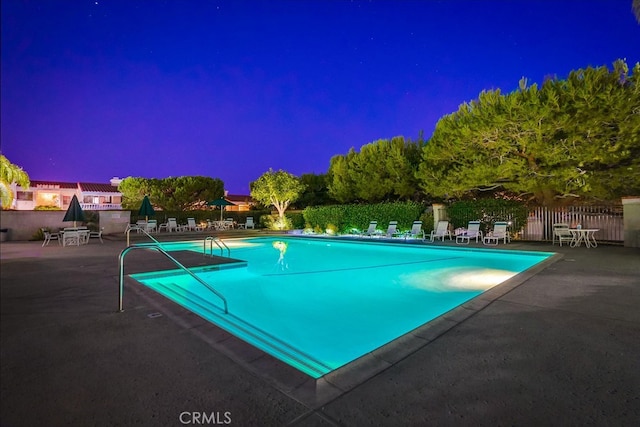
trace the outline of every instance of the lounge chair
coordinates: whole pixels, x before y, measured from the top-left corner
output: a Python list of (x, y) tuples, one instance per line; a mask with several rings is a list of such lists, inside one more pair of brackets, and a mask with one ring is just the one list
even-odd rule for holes
[(245, 223), (240, 223), (238, 224), (238, 228), (246, 229), (251, 228), (251, 229), (255, 229), (255, 225), (253, 219), (253, 217), (247, 217)]
[(45, 228), (41, 228), (41, 232), (42, 231), (44, 236), (44, 240), (42, 245), (43, 247), (47, 245), (48, 245), (51, 240), (57, 240), (58, 244), (61, 245), (61, 243), (60, 234), (51, 232)]
[(176, 218), (168, 218), (167, 223), (160, 226), (160, 229), (164, 228), (169, 232), (176, 231), (178, 233), (179, 229)]
[(367, 236), (371, 237), (375, 235), (379, 235), (380, 234), (378, 230), (377, 229), (377, 221), (371, 221), (367, 230), (361, 233), (360, 236)]
[(398, 234), (399, 234), (397, 230), (397, 221), (390, 221), (388, 227), (386, 231), (383, 235), (388, 238), (392, 238)]
[(182, 226), (182, 230), (185, 231), (201, 231), (204, 229), (195, 223), (195, 218), (187, 218), (187, 225)]
[(482, 241), (483, 234), (480, 230), (480, 225), (481, 225), (480, 221), (469, 221), (467, 229), (462, 232), (463, 233), (456, 234), (456, 243), (461, 244), (469, 244), (471, 238), (475, 238), (477, 244), (479, 237)]
[(452, 239), (451, 233), (449, 229), (449, 221), (439, 221), (435, 230), (432, 231), (430, 235), (430, 241), (433, 242), (437, 237), (443, 241), (447, 235), (451, 241)]
[(565, 241), (570, 242), (574, 240), (574, 237), (570, 230), (569, 224), (563, 223), (557, 223), (552, 225), (553, 229), (552, 244), (555, 244), (556, 239), (558, 241), (560, 246), (562, 246), (562, 242)]
[(407, 233), (405, 235), (405, 239), (410, 238), (418, 238), (425, 239), (425, 234), (423, 229), (422, 231), (422, 221), (417, 220), (413, 222), (411, 230)]
[(505, 244), (510, 241), (510, 237), (507, 229), (508, 223), (506, 222), (496, 222), (493, 231), (489, 232), (483, 239), (483, 244), (488, 245), (498, 245), (501, 238)]

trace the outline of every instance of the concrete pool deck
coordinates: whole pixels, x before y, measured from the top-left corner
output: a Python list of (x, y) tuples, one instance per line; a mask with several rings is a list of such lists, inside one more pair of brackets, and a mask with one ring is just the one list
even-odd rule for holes
[[(79, 247), (60, 247), (54, 242), (43, 248), (39, 242), (4, 242), (0, 243), (1, 335), (1, 397), (0, 426), (64, 425), (210, 425), (231, 420), (231, 425), (359, 426), (364, 425), (637, 425), (640, 415), (640, 249), (601, 245), (595, 249), (559, 247), (546, 244), (514, 242), (499, 249), (555, 251), (564, 257), (505, 292), (472, 307), (470, 315), (439, 318), (434, 333), (379, 371), (319, 400), (308, 399), (283, 382), (256, 374), (255, 365), (274, 369), (272, 360), (233, 341), (222, 351), (193, 315), (176, 316), (173, 304), (159, 302), (128, 281), (125, 286), (125, 312), (118, 313), (118, 254), (126, 247), (123, 237)], [(282, 376), (297, 375), (285, 369)]]

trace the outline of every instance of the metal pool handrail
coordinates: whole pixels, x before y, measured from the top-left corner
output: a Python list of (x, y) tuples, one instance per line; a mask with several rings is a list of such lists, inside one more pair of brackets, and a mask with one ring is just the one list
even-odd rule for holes
[(160, 245), (160, 242), (159, 242), (145, 230), (144, 229), (139, 227), (134, 227), (136, 228), (129, 228), (126, 230), (127, 242), (127, 246), (130, 246), (130, 237), (129, 235), (131, 230), (141, 231), (157, 244)]
[(175, 264), (203, 285), (221, 299), (224, 304), (224, 313), (228, 315), (228, 304), (226, 299), (220, 292), (216, 290), (210, 285), (197, 276), (158, 245), (147, 245), (143, 246), (129, 246), (122, 251), (119, 256), (119, 312), (125, 311), (123, 309), (124, 262), (124, 256), (130, 251), (136, 249), (150, 249), (158, 251), (164, 255)]
[(208, 241), (213, 243), (210, 243), (210, 255), (212, 255), (213, 249), (213, 244), (214, 242), (218, 246), (221, 251), (221, 256), (223, 255), (224, 249), (226, 249), (228, 253), (228, 257), (230, 257), (230, 249), (225, 243), (225, 242), (218, 237), (214, 236), (207, 236), (203, 242), (203, 254), (206, 254), (206, 242)]

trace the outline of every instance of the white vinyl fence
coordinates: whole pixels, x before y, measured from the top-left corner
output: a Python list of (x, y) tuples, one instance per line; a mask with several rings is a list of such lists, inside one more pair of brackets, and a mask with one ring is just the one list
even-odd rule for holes
[(552, 239), (552, 224), (557, 223), (566, 223), (573, 227), (580, 224), (582, 228), (599, 229), (595, 236), (598, 241), (619, 242), (624, 242), (623, 213), (622, 205), (618, 206), (572, 206), (557, 208), (538, 207), (530, 211), (527, 223), (520, 236), (523, 240), (544, 241)]

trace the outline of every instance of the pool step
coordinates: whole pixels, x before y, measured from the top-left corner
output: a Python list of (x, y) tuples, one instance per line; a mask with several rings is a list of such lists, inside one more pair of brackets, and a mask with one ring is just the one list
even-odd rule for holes
[(233, 307), (229, 307), (229, 313), (224, 313), (222, 302), (216, 298), (217, 301), (209, 301), (192, 292), (185, 287), (175, 283), (156, 280), (150, 280), (143, 284), (223, 329), (235, 336), (315, 378), (319, 378), (334, 369), (319, 361), (255, 326), (248, 323), (233, 314)]

